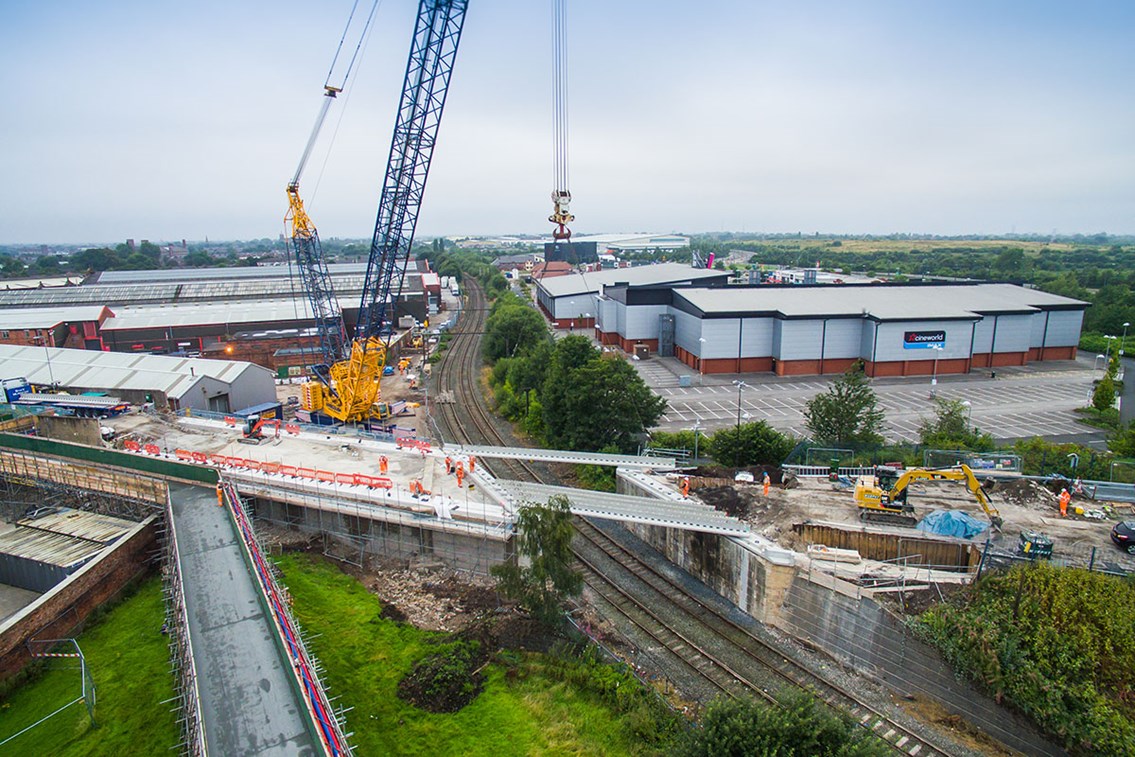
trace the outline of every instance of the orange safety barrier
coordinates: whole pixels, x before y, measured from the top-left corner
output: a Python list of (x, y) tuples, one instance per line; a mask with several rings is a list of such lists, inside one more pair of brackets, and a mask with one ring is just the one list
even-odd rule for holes
[(187, 450), (181, 449), (175, 449), (175, 455), (178, 460), (191, 461), (193, 460), (193, 453)]
[(141, 447), (140, 443), (131, 440), (123, 441), (123, 448), (129, 451), (139, 451)]
[(243, 467), (248, 470), (257, 471), (261, 470), (261, 464), (259, 461), (248, 459), (243, 460)]
[(209, 463), (216, 465), (221, 466), (225, 465), (226, 461), (226, 456), (219, 454), (210, 454), (209, 457)]
[(224, 421), (227, 425), (231, 426), (235, 426), (237, 422), (236, 418), (232, 416), (225, 416)]
[(298, 475), (298, 471), (295, 466), (287, 465), (281, 465), (279, 471), (281, 475), (289, 476), (294, 478)]
[(262, 473), (273, 474), (280, 472), (281, 467), (282, 467), (280, 463), (272, 462), (261, 463), (260, 470)]
[(329, 471), (316, 470), (315, 475), (316, 480), (330, 483), (334, 483), (336, 479), (336, 473)]
[(354, 485), (358, 483), (356, 479), (356, 474), (348, 473), (335, 473), (334, 479), (336, 483), (341, 484)]
[(317, 471), (313, 468), (298, 467), (295, 474), (299, 477), (315, 480)]
[(239, 467), (243, 467), (244, 459), (238, 457), (226, 456), (224, 459), (224, 464), (230, 467), (238, 468)]
[(370, 477), (370, 481), (368, 485), (372, 488), (391, 489), (393, 488), (393, 484), (392, 480), (386, 477)]
[(285, 424), (285, 431), (290, 434), (297, 435), (299, 434), (301, 430), (299, 424)]
[(208, 461), (208, 456), (204, 453), (193, 451), (191, 454), (193, 462), (203, 464)]
[(142, 449), (145, 453), (153, 455), (160, 455), (160, 448), (155, 444), (145, 444)]

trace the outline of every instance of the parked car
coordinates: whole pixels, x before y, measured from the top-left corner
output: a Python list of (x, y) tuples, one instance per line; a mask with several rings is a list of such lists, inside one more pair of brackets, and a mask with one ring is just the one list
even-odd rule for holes
[(1135, 555), (1135, 521), (1127, 521), (1116, 523), (1111, 532), (1111, 538), (1115, 544), (1130, 554)]

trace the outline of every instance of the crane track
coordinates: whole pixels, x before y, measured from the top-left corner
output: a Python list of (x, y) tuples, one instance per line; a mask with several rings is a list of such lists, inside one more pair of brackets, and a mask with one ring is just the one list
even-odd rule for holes
[[(608, 605), (715, 690), (732, 697), (750, 693), (768, 701), (775, 699), (768, 689), (781, 688), (757, 681), (748, 671), (749, 665), (765, 671), (783, 684), (805, 688), (833, 708), (848, 715), (899, 752), (920, 757), (949, 754), (846, 691), (791, 660), (770, 643), (753, 634), (685, 590), (587, 520), (574, 518), (579, 541), (573, 543), (573, 551), (586, 585)], [(452, 393), (453, 403), (435, 404), (436, 417), (459, 442), (511, 447), (512, 442), (498, 429), (499, 422), (488, 410), (481, 391), (479, 346), (487, 305), (482, 289), (466, 277), (467, 304), (452, 332), (448, 352), (431, 378), (439, 390)], [(544, 483), (545, 479), (526, 461), (496, 459), (482, 462), (495, 476)], [(612, 575), (632, 576), (646, 590), (637, 595), (613, 580)], [(701, 639), (674, 627), (678, 613), (688, 617), (702, 635)], [(706, 639), (712, 639), (726, 651), (709, 649)]]

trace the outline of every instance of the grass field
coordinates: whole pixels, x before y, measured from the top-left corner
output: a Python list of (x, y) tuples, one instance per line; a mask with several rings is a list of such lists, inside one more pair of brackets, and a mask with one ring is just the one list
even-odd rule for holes
[[(168, 640), (160, 631), (164, 615), (160, 579), (150, 578), (77, 638), (97, 687), (96, 725), (92, 728), (84, 705), (78, 704), (0, 748), (0, 754), (74, 756), (168, 754), (181, 737), (171, 705), (160, 703), (174, 696), (174, 680), (170, 672)], [(79, 696), (80, 676), (71, 660), (60, 660), (30, 681), (15, 689), (0, 701), (0, 741)]]
[(362, 585), (325, 560), (306, 555), (286, 555), (277, 560), (294, 600), (293, 609), (306, 632), (314, 638), (310, 645), (326, 671), (324, 678), (332, 695), (355, 708), (346, 716), (356, 753), (367, 755), (597, 755), (650, 754), (654, 750), (631, 732), (627, 719), (606, 706), (597, 696), (544, 675), (546, 657), (525, 655), (512, 676), (499, 664), (488, 665), (484, 690), (469, 706), (454, 714), (431, 714), (403, 702), (395, 695), (397, 683), (416, 661), (433, 651), (430, 641), (440, 636), (379, 617), (381, 605)]

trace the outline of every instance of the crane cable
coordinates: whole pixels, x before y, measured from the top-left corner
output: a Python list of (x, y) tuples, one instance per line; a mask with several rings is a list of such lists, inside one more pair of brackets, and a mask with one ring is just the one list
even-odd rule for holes
[(553, 187), (553, 213), (548, 220), (557, 225), (552, 236), (558, 241), (570, 239), (571, 233), (566, 224), (574, 220), (570, 212), (570, 199), (568, 165), (568, 106), (566, 20), (566, 0), (552, 0), (553, 72)]
[(324, 100), (294, 175), (289, 186), (296, 187), (316, 142), (333, 99), (341, 92), (345, 90), (369, 36), (372, 24), (381, 0), (374, 0), (362, 30), (358, 35), (354, 50), (338, 85), (331, 84), (345, 42), (350, 31), (358, 6), (359, 0), (355, 0), (351, 12), (336, 49), (324, 83)]

